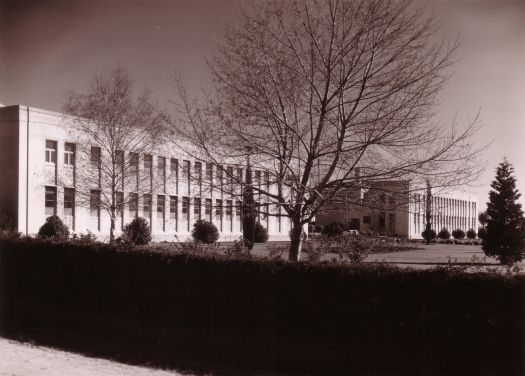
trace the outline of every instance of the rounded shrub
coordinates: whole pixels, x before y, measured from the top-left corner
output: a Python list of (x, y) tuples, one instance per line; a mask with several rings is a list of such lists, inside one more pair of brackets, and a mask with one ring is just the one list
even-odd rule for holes
[(428, 243), (430, 242), (434, 239), (436, 238), (436, 231), (432, 229), (426, 229), (422, 232), (422, 236)]
[(126, 225), (123, 232), (124, 239), (129, 242), (136, 245), (146, 245), (152, 240), (151, 231), (147, 221), (141, 217), (133, 219), (133, 221)]
[(478, 230), (478, 235), (477, 233), (478, 238), (482, 239), (486, 236), (487, 232), (486, 228), (482, 227), (481, 226)]
[(323, 227), (325, 228), (322, 229), (322, 234), (325, 236), (329, 237), (333, 237), (341, 235), (344, 231), (344, 225), (338, 222), (333, 222)]
[(46, 219), (46, 222), (39, 228), (38, 234), (40, 237), (49, 238), (53, 238), (59, 240), (64, 240), (68, 239), (69, 235), (69, 229), (57, 215), (52, 215)]
[(451, 235), (447, 228), (443, 228), (437, 235), (439, 239), (447, 240), (448, 239), (452, 236)]
[(459, 240), (464, 239), (465, 235), (465, 232), (461, 229), (457, 229), (453, 231), (452, 232), (452, 236), (455, 238), (453, 239)]
[(219, 238), (219, 234), (218, 230), (214, 224), (208, 221), (200, 219), (195, 222), (193, 226), (192, 232), (192, 236), (194, 240), (207, 244), (212, 244), (216, 242)]
[(265, 243), (267, 242), (269, 237), (266, 228), (259, 223), (256, 223), (255, 228), (254, 242), (257, 243)]
[(466, 235), (468, 239), (475, 239), (477, 234), (475, 230), (471, 228), (467, 231)]

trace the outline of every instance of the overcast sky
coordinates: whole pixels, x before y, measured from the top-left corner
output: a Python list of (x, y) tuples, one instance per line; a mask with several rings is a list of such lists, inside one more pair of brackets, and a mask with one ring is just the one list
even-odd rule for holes
[[(171, 70), (178, 69), (189, 82), (199, 82), (206, 74), (205, 60), (213, 53), (214, 42), (219, 39), (225, 23), (235, 19), (238, 0), (31, 0), (0, 0), (0, 103), (28, 105), (61, 112), (64, 95), (69, 88), (82, 89), (100, 69), (120, 63), (128, 68), (135, 79), (138, 87), (148, 87), (161, 102), (174, 95), (171, 83)], [(487, 169), (477, 186), (468, 189), (478, 194), (482, 208), (488, 197), (489, 185), (494, 176), (496, 166), (506, 156), (515, 167), (519, 190), (525, 194), (525, 0), (510, 1), (500, 0), (431, 0), (429, 4), (442, 26), (442, 37), (453, 39), (459, 34), (461, 43), (452, 79), (442, 94), (443, 100), (436, 113), (436, 121), (448, 125), (457, 113), (459, 124), (465, 124), (481, 110), (480, 120), (483, 126), (476, 142), (483, 143), (494, 141), (487, 153)], [(525, 197), (520, 201), (525, 204)]]

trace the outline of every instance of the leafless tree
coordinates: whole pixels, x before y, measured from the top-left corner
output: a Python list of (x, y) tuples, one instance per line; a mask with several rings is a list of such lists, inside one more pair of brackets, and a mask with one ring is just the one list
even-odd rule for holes
[[(162, 133), (165, 128), (166, 116), (151, 99), (149, 93), (145, 92), (138, 96), (134, 95), (133, 80), (127, 71), (118, 66), (109, 71), (95, 76), (89, 88), (84, 92), (71, 91), (67, 96), (63, 111), (69, 116), (78, 139), (76, 143), (76, 154), (79, 162), (75, 172), (76, 202), (81, 206), (106, 211), (110, 218), (110, 242), (114, 243), (114, 234), (117, 217), (122, 214), (125, 205), (138, 206), (138, 192), (154, 192), (155, 181), (152, 174), (152, 161), (143, 155), (151, 154), (162, 140)], [(144, 169), (140, 166), (143, 156)]]
[(453, 57), (459, 42), (448, 43), (437, 38), (435, 21), (425, 8), (418, 8), (409, 1), (367, 0), (297, 0), (258, 3), (242, 11), (237, 23), (228, 27), (216, 55), (209, 63), (213, 77), (212, 90), (207, 90), (202, 100), (191, 98), (182, 80), (176, 78), (178, 93), (175, 103), (179, 116), (174, 126), (178, 138), (193, 144), (202, 159), (213, 161), (232, 160), (241, 163), (251, 154), (252, 167), (269, 172), (272, 189), (255, 188), (255, 192), (265, 196), (274, 207), (280, 207), (291, 221), (289, 260), (300, 259), (303, 225), (312, 220), (323, 205), (337, 198), (339, 193), (355, 181), (355, 171), (359, 169), (361, 181), (408, 180), (422, 187), (429, 178), (434, 187), (464, 184), (481, 172), (475, 158), (483, 148), (472, 147), (472, 139), (479, 126), (476, 120), (459, 130), (455, 123), (445, 127), (432, 122), (432, 116), (441, 90), (449, 78)]

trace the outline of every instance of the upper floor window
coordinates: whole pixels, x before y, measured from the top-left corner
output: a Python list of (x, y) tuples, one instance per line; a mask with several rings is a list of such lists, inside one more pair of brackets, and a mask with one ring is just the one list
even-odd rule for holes
[(205, 177), (207, 181), (211, 182), (213, 177), (213, 164), (211, 163), (206, 163), (205, 170)]
[(45, 161), (47, 162), (56, 164), (57, 159), (56, 155), (57, 151), (57, 142), (55, 141), (50, 140), (46, 140), (45, 147), (46, 145), (45, 152)]
[(160, 157), (160, 155), (157, 159), (157, 162), (158, 176), (164, 179), (165, 177), (166, 160), (165, 157)]
[(100, 165), (101, 159), (101, 149), (100, 147), (92, 146), (91, 149), (91, 157), (90, 155), (91, 164), (93, 167), (97, 167), (97, 169)]
[(144, 155), (144, 169), (149, 173), (151, 173), (152, 165), (152, 156), (150, 155)]
[(200, 162), (195, 162), (194, 167), (194, 174), (197, 180), (198, 179), (200, 182), (202, 171), (202, 163)]
[(64, 165), (69, 166), (74, 166), (75, 162), (76, 146), (74, 143), (65, 143), (64, 152)]
[(45, 186), (45, 214), (46, 216), (50, 216), (56, 214), (57, 192), (57, 191), (56, 187)]
[(190, 161), (186, 160), (184, 160), (183, 163), (183, 178), (188, 180), (189, 182), (190, 176)]
[(131, 152), (129, 155), (130, 165), (130, 169), (133, 174), (139, 173), (138, 172), (139, 161), (139, 157), (138, 153)]
[(172, 158), (171, 159), (170, 168), (171, 176), (172, 178), (177, 179), (178, 179), (178, 159)]
[(124, 168), (124, 151), (120, 150), (116, 150), (115, 153), (115, 160), (117, 167), (121, 170), (125, 169)]
[(216, 170), (216, 177), (217, 183), (218, 185), (222, 185), (223, 179), (223, 167), (221, 165), (217, 165)]

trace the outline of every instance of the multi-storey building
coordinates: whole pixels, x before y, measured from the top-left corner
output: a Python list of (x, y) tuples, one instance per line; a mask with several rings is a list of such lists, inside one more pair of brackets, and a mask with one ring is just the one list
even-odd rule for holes
[[(425, 189), (417, 190), (412, 187), (409, 181), (380, 181), (366, 184), (367, 190), (360, 187), (349, 187), (341, 192), (340, 199), (326, 205), (316, 217), (316, 222), (323, 225), (333, 222), (340, 222), (346, 224), (351, 228), (363, 231), (369, 230), (387, 235), (390, 234), (408, 238), (421, 238), (426, 225), (427, 199)], [(458, 192), (443, 194), (439, 192), (431, 192), (430, 201), (431, 226), (437, 233), (443, 228), (447, 228), (451, 232), (457, 228), (466, 231), (471, 228), (477, 231), (478, 225), (477, 212), (479, 208), (477, 199), (474, 195)]]
[[(85, 204), (78, 199), (79, 185), (87, 182), (77, 180), (80, 170), (90, 168), (89, 164), (97, 161), (101, 152), (98, 146), (92, 145), (90, 160), (79, 158), (74, 131), (63, 114), (19, 105), (0, 107), (0, 165), (4, 171), (0, 194), (0, 213), (13, 219), (19, 231), (25, 234), (36, 234), (48, 216), (55, 214), (61, 217), (74, 233), (85, 233), (89, 230), (101, 240), (108, 239), (111, 218), (100, 206), (101, 187), (93, 184), (90, 197)], [(242, 233), (241, 214), (239, 196), (226, 189), (203, 189), (205, 179), (213, 180), (218, 184), (230, 184), (225, 177), (234, 175), (241, 179), (246, 170), (240, 165), (214, 165), (193, 159), (172, 145), (167, 144), (147, 154), (132, 156), (137, 159), (138, 174), (145, 174), (161, 184), (150, 185), (150, 189), (138, 189), (123, 187), (123, 191), (117, 193), (116, 201), (122, 200), (124, 193), (130, 198), (125, 205), (119, 206), (115, 235), (120, 233), (124, 225), (137, 216), (145, 217), (150, 224), (154, 240), (183, 241), (190, 237), (193, 224), (198, 219), (205, 219), (213, 222), (219, 230), (221, 241), (238, 239)], [(273, 208), (261, 198), (256, 197), (263, 208), (258, 215), (258, 220), (268, 231), (270, 240), (289, 240), (289, 219), (285, 216), (277, 215), (278, 208)], [(269, 184), (267, 173), (254, 170), (254, 184)]]

